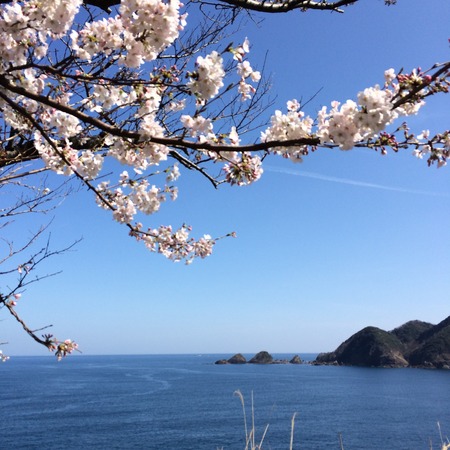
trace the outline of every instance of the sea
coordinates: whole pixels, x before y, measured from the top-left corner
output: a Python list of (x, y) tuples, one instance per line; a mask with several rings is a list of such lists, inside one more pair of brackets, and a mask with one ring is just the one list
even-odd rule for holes
[[(0, 449), (81, 450), (91, 449), (242, 450), (246, 449), (246, 432), (262, 449), (289, 450), (293, 432), (293, 448), (309, 450), (341, 449), (350, 450), (439, 450), (450, 431), (450, 370), (396, 369), (298, 365), (214, 365), (216, 360), (232, 355), (207, 355), (71, 356), (59, 362), (50, 357), (15, 357), (0, 365)], [(316, 355), (299, 354), (304, 361), (312, 361)], [(272, 355), (277, 358), (290, 358), (292, 355)]]

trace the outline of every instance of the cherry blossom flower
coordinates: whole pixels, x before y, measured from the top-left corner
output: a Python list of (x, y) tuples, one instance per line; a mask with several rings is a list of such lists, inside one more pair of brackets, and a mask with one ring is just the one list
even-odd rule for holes
[(180, 119), (183, 125), (189, 132), (191, 136), (195, 137), (200, 135), (207, 136), (211, 136), (213, 131), (213, 126), (211, 120), (205, 118), (200, 115), (193, 117), (186, 115), (182, 115)]
[(231, 130), (228, 137), (229, 137), (230, 143), (235, 146), (239, 145), (240, 141), (240, 139), (235, 127), (233, 127), (235, 126), (231, 127)]
[[(263, 142), (272, 141), (296, 140), (310, 137), (312, 132), (313, 120), (302, 112), (297, 111), (300, 105), (297, 100), (287, 101), (288, 114), (284, 114), (278, 109), (271, 118), (271, 126), (260, 135)], [(278, 147), (274, 150), (274, 154), (278, 154), (290, 159), (295, 162), (302, 162), (302, 156), (306, 149), (302, 144), (298, 146)]]
[(223, 60), (217, 51), (214, 51), (205, 57), (199, 56), (196, 62), (196, 72), (193, 73), (191, 79), (188, 84), (188, 86), (201, 102), (215, 97), (218, 93), (220, 88), (223, 87), (223, 79), (225, 75), (225, 72), (223, 68)]
[(0, 360), (1, 362), (5, 362), (10, 359), (10, 357), (6, 355), (1, 351), (3, 350), (0, 350)]
[(232, 185), (236, 185), (241, 186), (250, 184), (258, 180), (261, 176), (263, 172), (261, 159), (258, 155), (250, 156), (247, 154), (243, 154), (240, 161), (225, 164), (223, 169), (226, 175), (226, 181)]
[(75, 351), (79, 351), (78, 348), (78, 344), (70, 339), (67, 339), (63, 342), (57, 343), (59, 342), (55, 341), (56, 349), (55, 356), (56, 356), (58, 361), (59, 361), (64, 357), (65, 357), (69, 354), (73, 353)]

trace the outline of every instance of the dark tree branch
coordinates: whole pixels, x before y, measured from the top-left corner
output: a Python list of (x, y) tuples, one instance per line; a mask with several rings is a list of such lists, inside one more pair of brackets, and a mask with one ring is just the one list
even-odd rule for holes
[[(334, 2), (305, 0), (283, 0), (285, 1), (271, 0), (267, 1), (263, 0), (221, 0), (221, 2), (231, 7), (235, 7), (247, 10), (268, 13), (284, 13), (298, 9), (302, 11), (311, 10), (325, 10), (343, 13), (341, 7), (345, 7), (355, 3), (359, 0), (342, 0)], [(199, 0), (199, 3), (204, 3), (213, 4), (205, 1)]]
[[(53, 352), (55, 343), (54, 342), (51, 335), (45, 335), (43, 340), (33, 332), (20, 317), (17, 313), (14, 308), (10, 303), (6, 301), (0, 296), (0, 303), (4, 304), (10, 313), (22, 327), (27, 334), (34, 340), (38, 343), (44, 346)], [(46, 328), (51, 327), (49, 324)]]
[[(283, 0), (285, 1), (271, 0), (221, 0), (220, 3), (233, 7), (254, 11), (269, 13), (279, 13), (288, 12), (296, 9), (305, 10), (328, 10), (342, 12), (341, 7), (345, 7), (355, 3), (359, 0), (341, 0), (334, 2), (321, 1), (303, 0)], [(97, 7), (109, 13), (111, 8), (120, 4), (120, 0), (84, 0), (84, 4)], [(197, 0), (198, 3), (213, 5), (217, 6), (217, 3), (212, 3), (201, 0)], [(0, 0), (0, 4), (4, 4), (11, 3), (11, 0)]]

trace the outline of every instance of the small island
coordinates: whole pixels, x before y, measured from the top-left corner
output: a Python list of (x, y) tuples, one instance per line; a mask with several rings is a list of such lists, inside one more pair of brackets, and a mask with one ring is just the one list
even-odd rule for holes
[(338, 365), (376, 367), (404, 367), (450, 369), (450, 316), (436, 325), (416, 320), (410, 321), (391, 331), (385, 331), (377, 327), (369, 326), (357, 332), (339, 346), (334, 352), (320, 353), (312, 364), (319, 365)]
[(287, 359), (279, 360), (281, 359), (274, 359), (272, 355), (266, 351), (261, 351), (248, 361), (241, 353), (236, 354), (228, 359), (221, 359), (215, 362), (215, 364), (223, 365), (226, 364), (303, 364), (301, 359), (297, 354), (289, 360)]

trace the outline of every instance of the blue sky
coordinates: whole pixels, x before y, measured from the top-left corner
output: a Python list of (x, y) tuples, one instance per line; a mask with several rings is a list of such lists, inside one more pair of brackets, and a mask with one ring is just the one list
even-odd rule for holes
[[(226, 239), (217, 243), (213, 256), (188, 266), (170, 263), (127, 237), (127, 229), (113, 222), (110, 215), (97, 207), (89, 193), (77, 191), (55, 212), (51, 230), (53, 247), (70, 244), (74, 239), (83, 238), (73, 251), (48, 261), (43, 272), (63, 270), (61, 274), (28, 287), (17, 308), (32, 329), (53, 323), (52, 333), (61, 339), (74, 338), (85, 354), (164, 353), (250, 353), (265, 349), (271, 352), (329, 352), (356, 331), (370, 324), (388, 330), (414, 319), (437, 323), (450, 315), (449, 292), (450, 167), (436, 169), (413, 157), (410, 150), (385, 156), (363, 149), (350, 151), (320, 150), (308, 156), (300, 166), (277, 158), (267, 159), (262, 180), (246, 188), (223, 187), (216, 191), (206, 181), (191, 173), (184, 173), (179, 181), (180, 195), (175, 203), (165, 204), (152, 223), (191, 224), (198, 236), (206, 232), (216, 237), (236, 230), (237, 239)], [(249, 23), (241, 33), (252, 42), (251, 62), (260, 67), (267, 51), (266, 72), (273, 75), (274, 109), (283, 108), (287, 100), (315, 97), (305, 110), (311, 115), (332, 101), (356, 97), (358, 90), (383, 82), (383, 71), (389, 68), (427, 68), (436, 62), (449, 60), (450, 4), (446, 1), (399, 0), (397, 6), (386, 7), (381, 0), (357, 4), (339, 15), (326, 12), (293, 13), (267, 17), (258, 27)], [(47, 350), (33, 343), (3, 311), (0, 340), (10, 342), (2, 351), (11, 355), (47, 355)], [(429, 100), (420, 115), (410, 121), (415, 130), (448, 130), (450, 99), (443, 96)], [(33, 216), (17, 224), (16, 238), (40, 225)]]

